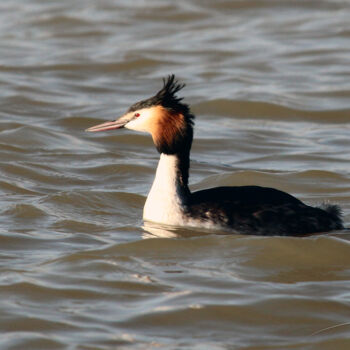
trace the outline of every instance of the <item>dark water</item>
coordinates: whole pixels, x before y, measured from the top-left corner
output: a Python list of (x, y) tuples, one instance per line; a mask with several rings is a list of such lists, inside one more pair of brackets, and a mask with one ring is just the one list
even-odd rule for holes
[(125, 131), (89, 135), (83, 130), (103, 120), (110, 120), (123, 113), (131, 103), (151, 95), (160, 87), (162, 77), (174, 72), (187, 86), (183, 94), (197, 116), (191, 168), (191, 188), (196, 189), (222, 185), (258, 184), (286, 190), (312, 205), (327, 201), (342, 205), (346, 225), (350, 226), (350, 7), (349, 1), (227, 1), (144, 1), (80, 0), (74, 1), (6, 0), (0, 2), (0, 265), (0, 349), (7, 349), (104, 349), (181, 349), (246, 350), (289, 349), (346, 350), (350, 348), (350, 235), (346, 231), (304, 238), (266, 238), (214, 234), (209, 232), (142, 227), (142, 208), (153, 178), (158, 156), (149, 136)]

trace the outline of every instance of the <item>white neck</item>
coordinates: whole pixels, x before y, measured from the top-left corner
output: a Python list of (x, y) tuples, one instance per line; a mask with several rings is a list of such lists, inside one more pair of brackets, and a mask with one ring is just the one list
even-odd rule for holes
[(181, 186), (179, 166), (179, 159), (177, 155), (167, 155), (162, 153), (158, 165), (155, 178), (152, 187), (148, 196), (144, 207), (143, 218), (146, 220), (166, 224), (179, 225), (183, 223), (184, 219), (184, 206), (189, 193), (187, 186)]

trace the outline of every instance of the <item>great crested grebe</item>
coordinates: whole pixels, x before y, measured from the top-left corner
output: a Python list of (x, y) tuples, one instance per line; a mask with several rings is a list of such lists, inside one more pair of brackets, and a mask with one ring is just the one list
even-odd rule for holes
[(171, 75), (167, 79), (163, 79), (163, 88), (152, 97), (133, 104), (124, 115), (115, 121), (107, 122), (88, 128), (87, 131), (94, 132), (125, 128), (150, 133), (160, 156), (155, 178), (144, 207), (143, 216), (144, 220), (169, 225), (230, 230), (234, 233), (258, 235), (286, 235), (295, 236), (329, 231), (343, 228), (340, 209), (335, 205), (324, 205), (320, 207), (311, 207), (289, 194), (276, 189), (257, 186), (217, 187), (191, 193), (188, 184), (190, 156), (193, 134), (194, 116), (187, 105), (175, 94), (185, 86), (175, 81), (175, 76)]

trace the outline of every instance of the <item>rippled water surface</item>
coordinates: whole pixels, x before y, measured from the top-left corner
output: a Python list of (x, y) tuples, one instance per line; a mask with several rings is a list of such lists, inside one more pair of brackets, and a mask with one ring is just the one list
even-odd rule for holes
[(257, 237), (143, 226), (142, 208), (153, 178), (158, 156), (149, 136), (125, 130), (87, 135), (83, 130), (104, 120), (111, 120), (125, 111), (129, 105), (154, 93), (161, 85), (161, 78), (172, 72), (187, 85), (182, 94), (197, 116), (191, 167), (191, 188), (195, 190), (213, 186), (255, 184), (275, 187), (290, 192), (310, 204), (329, 202), (342, 205), (346, 227), (350, 225), (350, 3), (344, 0), (268, 1), (191, 0), (83, 1), (5, 0), (0, 3), (0, 263), (0, 349), (75, 349), (82, 350), (117, 349), (174, 349), (246, 350), (289, 349), (346, 350), (350, 348), (350, 235), (346, 231), (301, 238)]

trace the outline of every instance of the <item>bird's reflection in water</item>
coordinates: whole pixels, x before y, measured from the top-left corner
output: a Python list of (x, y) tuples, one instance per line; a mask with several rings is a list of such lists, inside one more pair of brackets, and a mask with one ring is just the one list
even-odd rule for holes
[(159, 238), (187, 238), (205, 236), (211, 235), (213, 234), (218, 235), (222, 235), (233, 234), (231, 233), (224, 231), (215, 231), (207, 229), (193, 228), (187, 228), (167, 225), (150, 222), (145, 221), (142, 227), (144, 231), (142, 235), (142, 239)]

